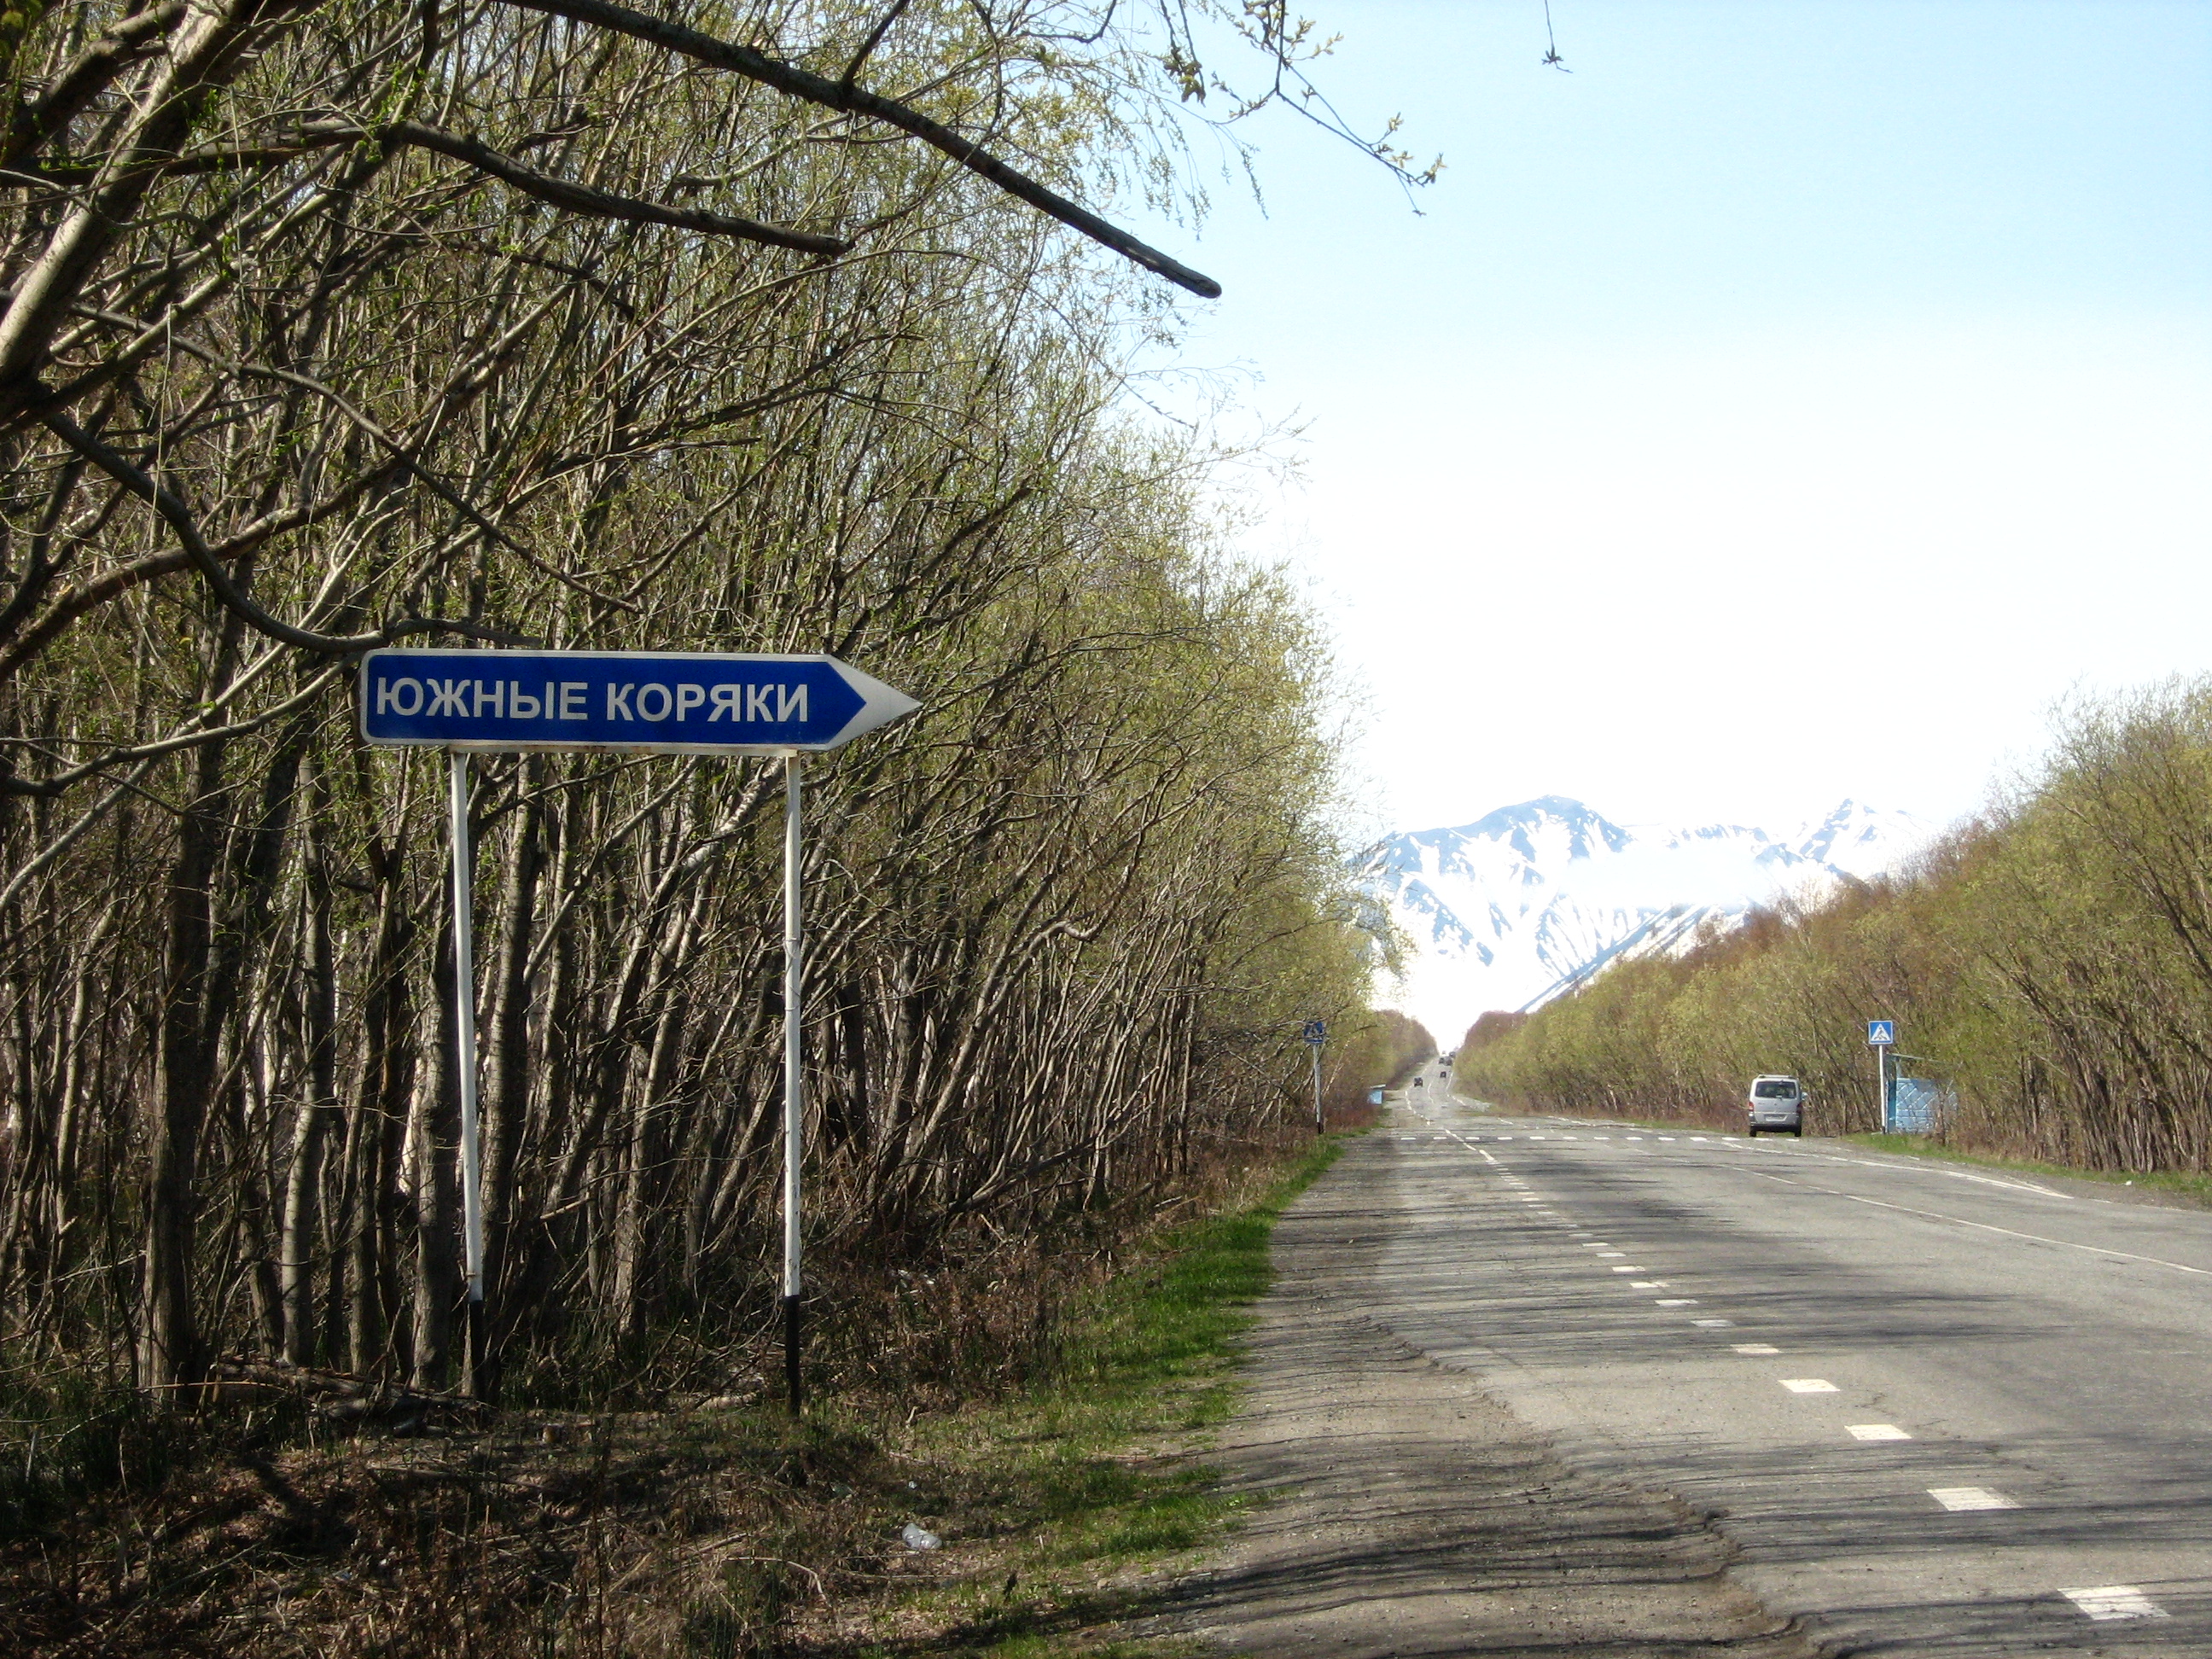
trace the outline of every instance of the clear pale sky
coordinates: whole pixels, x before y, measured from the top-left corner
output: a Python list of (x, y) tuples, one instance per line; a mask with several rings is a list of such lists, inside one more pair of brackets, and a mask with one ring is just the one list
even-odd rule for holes
[(1253, 410), (1305, 422), (1301, 485), (1262, 488), (1252, 552), (1291, 559), (1329, 615), (1372, 710), (1359, 757), (1380, 823), (1406, 829), (1457, 822), (1539, 793), (1572, 793), (1623, 821), (1738, 819), (1779, 829), (1847, 795), (1944, 819), (1974, 809), (1996, 776), (2036, 758), (2057, 699), (2212, 665), (2212, 3), (1932, 0), (1553, 0), (1565, 75), (1545, 67), (1542, 0), (1313, 1), (1344, 40), (1322, 79), (1356, 125), (1401, 112), (1407, 147), (1448, 162), (1414, 212), (1377, 167), (1287, 118), (1257, 127), (1267, 214), (1224, 183), (1203, 234), (1152, 228), (1228, 290), (1194, 315), (1184, 362), (1249, 368)]

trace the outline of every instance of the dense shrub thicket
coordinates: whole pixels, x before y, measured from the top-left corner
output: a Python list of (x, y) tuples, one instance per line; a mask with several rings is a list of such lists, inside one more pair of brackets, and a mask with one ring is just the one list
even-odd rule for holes
[[(1358, 1020), (1371, 953), (1332, 832), (1334, 712), (1324, 638), (1285, 583), (1220, 551), (1207, 441), (1125, 416), (1128, 353), (1176, 326), (1163, 284), (1062, 229), (1066, 191), (1176, 188), (1164, 111), (1218, 84), (1181, 31), (1200, 15), (1294, 77), (1299, 35), (1275, 6), (672, 4), (654, 26), (596, 1), (88, 3), (11, 11), (0, 34), (12, 101), (0, 247), (0, 1338), (13, 1376), (64, 1370), (179, 1397), (232, 1354), (439, 1387), (458, 1379), (458, 1085), (440, 758), (364, 749), (350, 718), (349, 653), (380, 641), (836, 652), (921, 698), (923, 715), (810, 769), (808, 1042), (816, 1244), (878, 1273), (964, 1239), (1025, 1240), (1173, 1192), (1302, 1118), (1302, 1018)], [(549, 754), (483, 760), (474, 797), (492, 1368), (520, 1391), (611, 1375), (718, 1377), (768, 1322), (779, 1172), (778, 782), (771, 763)], [(1124, 236), (1090, 226), (1137, 264), (1204, 287)]]
[(1813, 1091), (1815, 1124), (1836, 1130), (1874, 1128), (1876, 1091), (1863, 1022), (1893, 1018), (1911, 1070), (1951, 1085), (1959, 1103), (1942, 1133), (1963, 1145), (2100, 1170), (2203, 1171), (2212, 1159), (2212, 681), (2170, 684), (2068, 715), (2040, 775), (1979, 821), (1957, 830), (1907, 873), (1843, 893), (1819, 907), (1761, 911), (1740, 927), (1710, 933), (1680, 958), (1625, 963), (1527, 1020), (1478, 1024), (1460, 1054), (1462, 1087), (1564, 1110), (1680, 1115), (1734, 1124), (1746, 1079), (1762, 1071), (1796, 1073)]

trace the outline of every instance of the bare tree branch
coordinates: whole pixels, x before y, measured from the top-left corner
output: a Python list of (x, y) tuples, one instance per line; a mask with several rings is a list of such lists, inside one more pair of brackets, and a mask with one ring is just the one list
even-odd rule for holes
[(628, 198), (532, 171), (475, 139), (415, 122), (402, 121), (333, 136), (332, 143), (350, 137), (389, 143), (400, 143), (443, 154), (496, 178), (520, 191), (572, 212), (594, 217), (672, 227), (745, 240), (826, 257), (842, 255), (853, 246), (845, 240), (784, 228), (701, 209), (678, 208)]
[[(836, 257), (850, 250), (849, 240), (781, 228), (705, 210), (674, 207), (620, 195), (533, 171), (477, 139), (416, 121), (398, 121), (371, 125), (335, 120), (305, 124), (296, 133), (275, 141), (205, 148), (170, 157), (148, 156), (140, 164), (143, 170), (175, 178), (248, 167), (274, 166), (317, 150), (358, 142), (412, 147), (447, 155), (539, 200), (585, 216), (672, 227), (763, 243), (825, 257)], [(91, 182), (100, 172), (92, 166), (37, 167), (23, 163), (12, 170), (21, 182), (69, 188)]]
[(604, 0), (503, 0), (507, 3), (631, 36), (820, 106), (879, 120), (919, 138), (1000, 188), (1143, 267), (1204, 298), (1219, 298), (1221, 285), (1001, 161), (976, 143), (903, 104), (863, 89), (829, 79), (744, 46)]
[(908, 5), (909, 0), (895, 0), (854, 53), (840, 80), (839, 86), (848, 96), (854, 91), (860, 70)]
[(79, 454), (155, 508), (176, 536), (189, 562), (198, 570), (220, 603), (258, 631), (297, 648), (325, 654), (343, 654), (379, 647), (406, 635), (444, 631), (505, 644), (536, 644), (528, 637), (455, 619), (407, 617), (374, 632), (350, 635), (327, 635), (284, 622), (259, 605), (240, 589), (204, 538), (186, 502), (112, 447), (56, 411), (41, 416), (41, 422)]

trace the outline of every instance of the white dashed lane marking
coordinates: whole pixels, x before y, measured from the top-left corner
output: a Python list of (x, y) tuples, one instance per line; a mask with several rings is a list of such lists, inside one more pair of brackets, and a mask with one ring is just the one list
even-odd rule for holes
[[(2167, 1614), (2136, 1585), (2110, 1585), (2060, 1591), (2082, 1614), (2097, 1622), (2166, 1618)], [(1991, 1511), (2019, 1508), (2014, 1499), (1989, 1488), (1963, 1486), (1926, 1489), (1929, 1496), (1949, 1512)], [(1913, 1436), (1893, 1424), (1847, 1425), (1847, 1433), (1861, 1443), (1910, 1441)], [(1626, 1255), (1601, 1241), (1588, 1241), (1587, 1230), (1575, 1229), (1555, 1212), (1545, 1209), (1540, 1215), (1564, 1226), (1603, 1259)], [(1791, 1393), (1804, 1395), (1838, 1393), (1836, 1383), (1820, 1378), (1781, 1378), (1778, 1383)], [(1734, 1352), (1747, 1356), (1771, 1356), (1781, 1352), (1776, 1345), (1766, 1343), (1732, 1344)], [(1710, 1317), (1690, 1321), (1694, 1327), (1712, 1329), (1730, 1328), (1733, 1321)], [(1671, 1308), (1697, 1305), (1695, 1298), (1655, 1298), (1655, 1305)], [(2100, 1249), (2097, 1254), (2172, 1267), (2183, 1265)], [(1669, 1289), (1667, 1280), (1634, 1280), (1632, 1289)], [(1648, 1272), (1641, 1267), (1614, 1265), (1610, 1270), (1619, 1274)], [(1543, 1203), (1531, 1194), (1516, 1194), (1524, 1203)], [(1748, 1150), (1725, 1138), (1720, 1144), (1730, 1150)], [(1509, 1176), (1504, 1184), (1519, 1189), (1527, 1184)], [(1905, 1210), (1908, 1207), (1861, 1200), (1881, 1207)], [(1692, 1143), (1711, 1145), (1707, 1137), (1692, 1136)], [(1675, 1136), (1653, 1137), (1663, 1143), (1675, 1143)], [(1625, 1141), (1643, 1141), (1643, 1135), (1626, 1135)], [(1486, 1152), (1483, 1157), (1495, 1166), (1499, 1161)], [(1529, 1134), (1528, 1140), (1545, 1140), (1552, 1137)], [(2011, 1230), (1990, 1227), (1987, 1231), (2010, 1234)], [(2067, 1241), (2037, 1239), (2039, 1243), (2063, 1243)], [(1954, 1222), (1961, 1218), (1930, 1217)], [(1580, 1139), (1573, 1135), (1559, 1135), (1560, 1139)]]
[(2060, 1594), (2074, 1603), (2080, 1611), (2095, 1621), (2163, 1618), (2168, 1615), (2139, 1588), (2132, 1585), (2113, 1585), (2096, 1588), (2061, 1590)]
[(2020, 1507), (2014, 1500), (1987, 1488), (1969, 1487), (1927, 1488), (1929, 1496), (1935, 1499), (1947, 1510), (1961, 1511), (2008, 1510)]

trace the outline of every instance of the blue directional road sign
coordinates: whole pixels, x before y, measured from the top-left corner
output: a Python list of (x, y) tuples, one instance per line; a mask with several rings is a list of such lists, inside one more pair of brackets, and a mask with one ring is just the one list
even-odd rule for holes
[(386, 649), (368, 653), (360, 670), (360, 720), (368, 743), (495, 750), (592, 749), (711, 754), (785, 754), (796, 750), (827, 750), (913, 712), (921, 705), (894, 689), (827, 655), (544, 651)]
[(1326, 1021), (1317, 1019), (1304, 1021), (1304, 1040), (1307, 1044), (1318, 1047), (1325, 1043), (1327, 1032)]
[(1868, 1024), (1868, 1045), (1878, 1047), (1893, 1046), (1895, 1042), (1894, 1022), (1891, 1020), (1869, 1020)]

